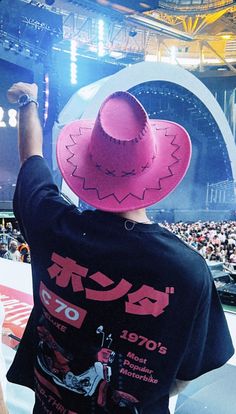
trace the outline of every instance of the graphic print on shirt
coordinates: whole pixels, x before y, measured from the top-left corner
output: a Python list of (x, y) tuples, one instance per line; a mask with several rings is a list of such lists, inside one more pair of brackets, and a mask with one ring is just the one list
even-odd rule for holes
[[(153, 317), (157, 317), (164, 313), (169, 303), (170, 295), (174, 293), (174, 287), (166, 287), (164, 291), (155, 289), (151, 286), (144, 284), (137, 289), (127, 280), (123, 276), (114, 287), (115, 281), (109, 276), (99, 271), (91, 274), (90, 270), (68, 257), (64, 257), (54, 252), (51, 257), (53, 264), (47, 270), (50, 278), (55, 280), (57, 286), (64, 288), (71, 286), (73, 293), (77, 293), (83, 295), (88, 301), (108, 302), (112, 302), (120, 299), (124, 300), (124, 312), (130, 314), (144, 316), (152, 315)], [(55, 303), (59, 303), (59, 298), (55, 298), (53, 292), (47, 290), (46, 286), (41, 281), (40, 294), (42, 302), (49, 312), (56, 316), (55, 312), (59, 313), (58, 308), (55, 310)], [(60, 309), (68, 313), (67, 305), (73, 314), (80, 315), (80, 319), (75, 316), (71, 318), (77, 324), (77, 328), (81, 327), (87, 313), (86, 309), (79, 308), (75, 310), (71, 308), (71, 304), (64, 303)], [(92, 289), (87, 284), (92, 281), (100, 288)]]
[[(110, 333), (105, 340), (105, 334), (103, 330), (103, 326), (99, 326), (96, 332), (98, 334), (102, 334), (102, 342), (101, 347), (96, 356), (98, 360), (84, 372), (76, 376), (70, 369), (70, 363), (73, 362), (72, 357), (64, 352), (44, 326), (38, 327), (38, 331), (40, 339), (38, 354), (38, 362), (43, 371), (52, 377), (55, 383), (72, 391), (87, 396), (93, 395), (100, 381), (103, 380), (110, 383), (111, 373), (112, 373), (111, 366), (112, 362), (114, 361), (115, 353), (109, 348), (112, 342), (112, 336)], [(103, 346), (105, 341), (108, 345), (107, 347)]]
[[(98, 407), (105, 407), (109, 412), (113, 412), (113, 407), (128, 407), (129, 412), (138, 413), (137, 405), (139, 402), (135, 396), (135, 388), (124, 391), (126, 387), (123, 383), (136, 381), (139, 387), (146, 384), (155, 385), (159, 383), (159, 374), (153, 360), (155, 354), (164, 357), (167, 353), (167, 347), (161, 338), (154, 338), (121, 327), (120, 332), (106, 333), (98, 318), (98, 324), (93, 327), (92, 343), (87, 341), (84, 358), (80, 348), (70, 354), (52, 332), (50, 328), (51, 323), (62, 335), (71, 331), (86, 328), (90, 310), (89, 302), (94, 301), (106, 304), (119, 301), (119, 308), (131, 316), (157, 318), (165, 312), (174, 293), (174, 287), (168, 286), (158, 290), (149, 285), (127, 280), (126, 276), (116, 277), (103, 273), (98, 269), (89, 269), (71, 258), (62, 256), (54, 252), (51, 257), (52, 262), (47, 269), (48, 277), (60, 290), (54, 290), (51, 283), (50, 290), (45, 280), (40, 282), (39, 295), (43, 308), (45, 322), (38, 327), (39, 341), (37, 360), (42, 373), (48, 375), (58, 389), (73, 393), (73, 399), (82, 400), (84, 396), (86, 401), (95, 400)], [(111, 349), (114, 335), (116, 339), (116, 353)], [(119, 346), (118, 337), (122, 344), (123, 351), (119, 353)], [(62, 288), (66, 289), (68, 294), (64, 297), (61, 293)], [(95, 342), (99, 335), (102, 339), (100, 345)], [(150, 357), (142, 356), (142, 353), (148, 353)], [(74, 295), (71, 301), (70, 291)], [(137, 348), (132, 350), (129, 345)], [(148, 280), (144, 276), (143, 280)]]
[[(102, 337), (100, 348), (96, 355), (96, 361), (85, 371), (79, 374), (75, 374), (71, 368), (75, 359), (61, 347), (45, 327), (41, 325), (37, 328), (40, 340), (38, 346), (38, 353), (37, 360), (40, 367), (44, 372), (52, 378), (55, 384), (68, 390), (86, 397), (91, 397), (97, 389), (97, 405), (102, 406), (107, 405), (108, 389), (108, 384), (111, 380), (112, 370), (111, 366), (115, 357), (115, 352), (110, 349), (113, 340), (111, 333), (106, 336), (102, 325), (97, 328), (96, 333)], [(109, 389), (109, 398), (113, 399), (112, 404), (120, 405), (124, 407), (139, 402), (136, 398), (129, 394), (122, 391)]]

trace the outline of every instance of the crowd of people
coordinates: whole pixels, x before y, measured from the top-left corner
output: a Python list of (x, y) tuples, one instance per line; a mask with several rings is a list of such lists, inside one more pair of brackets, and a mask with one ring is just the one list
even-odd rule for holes
[[(161, 224), (188, 244), (195, 249), (206, 259), (212, 261), (220, 261), (224, 263), (236, 263), (236, 221), (228, 221), (216, 222), (212, 221), (204, 222), (199, 221), (192, 223), (179, 222), (177, 223), (171, 223), (165, 222)], [(12, 223), (8, 222), (5, 226), (0, 225), (0, 258), (3, 258), (15, 261), (22, 261), (30, 264), (30, 252), (28, 244), (25, 241), (19, 230), (13, 227)]]
[(212, 221), (208, 222), (203, 222), (199, 221), (194, 223), (188, 223), (182, 222), (171, 224), (165, 222), (164, 226), (171, 231), (196, 250), (206, 259), (212, 261), (220, 261), (224, 263), (236, 263), (236, 221), (228, 221), (216, 222)]
[(2, 223), (0, 226), (0, 258), (2, 258), (14, 261), (29, 263), (31, 262), (30, 252), (29, 247), (20, 232), (20, 231), (13, 227), (12, 223), (8, 222), (5, 226)]

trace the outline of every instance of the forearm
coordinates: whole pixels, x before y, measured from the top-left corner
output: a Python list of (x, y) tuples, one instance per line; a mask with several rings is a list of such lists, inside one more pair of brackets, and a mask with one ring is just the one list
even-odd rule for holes
[(4, 400), (2, 388), (1, 383), (0, 384), (0, 413), (3, 414), (8, 414), (8, 410), (6, 404)]
[(19, 110), (18, 136), (18, 141), (20, 158), (21, 164), (30, 157), (34, 155), (43, 155), (42, 149), (43, 139), (42, 129), (39, 118), (38, 113), (37, 107), (33, 101), (27, 105)]
[(19, 113), (18, 126), (19, 148), (20, 160), (22, 164), (25, 160), (34, 155), (38, 155), (42, 156), (42, 130), (39, 119), (38, 115), (37, 104), (38, 88), (35, 83), (30, 84), (30, 83), (19, 82), (12, 85), (7, 92), (7, 96), (10, 103), (16, 103), (20, 106)]

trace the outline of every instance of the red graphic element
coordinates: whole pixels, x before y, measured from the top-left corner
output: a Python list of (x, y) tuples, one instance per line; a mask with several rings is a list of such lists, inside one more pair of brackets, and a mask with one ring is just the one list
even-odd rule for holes
[(44, 315), (47, 320), (51, 322), (50, 323), (60, 331), (65, 333), (67, 329), (67, 326), (64, 325), (56, 319), (51, 316), (45, 309), (43, 309)]
[(106, 400), (108, 387), (108, 383), (106, 381), (102, 381), (99, 387), (98, 396), (97, 402), (100, 407), (104, 407), (106, 404)]
[(40, 282), (40, 298), (43, 304), (50, 314), (56, 318), (61, 320), (77, 328), (80, 328), (85, 318), (87, 311), (73, 304), (72, 304), (61, 298), (51, 291), (45, 286), (43, 282)]
[(0, 285), (0, 299), (4, 307), (5, 313), (5, 317), (3, 325), (3, 332), (2, 341), (7, 345), (14, 348), (19, 344), (19, 341), (14, 339), (14, 337), (21, 339), (23, 335), (25, 328), (33, 306), (33, 299), (32, 295), (22, 292), (12, 288)]
[(68, 359), (64, 357), (59, 348), (53, 337), (43, 326), (40, 326), (36, 329), (38, 329), (39, 336), (41, 340), (50, 344), (53, 350), (54, 356), (54, 360), (53, 367), (50, 367), (53, 374), (63, 373), (63, 374), (69, 371)]
[(101, 348), (101, 349), (97, 354), (97, 359), (98, 361), (106, 364), (114, 362), (113, 361), (114, 357), (114, 353), (111, 349), (105, 348)]
[[(144, 285), (135, 292), (129, 294), (128, 297), (129, 301), (125, 305), (125, 309), (127, 313), (139, 315), (151, 315), (156, 317), (163, 313), (165, 308), (169, 305), (169, 294), (165, 292), (159, 291), (147, 285)], [(173, 291), (173, 288), (167, 288), (166, 288), (169, 293), (170, 289)]]
[(118, 285), (114, 288), (110, 290), (104, 291), (98, 291), (86, 288), (85, 290), (86, 292), (86, 298), (88, 299), (100, 301), (113, 301), (118, 299), (126, 295), (132, 286), (129, 282), (122, 278)]
[(116, 389), (113, 395), (113, 399), (117, 401), (121, 401), (121, 400), (125, 401), (129, 401), (131, 403), (137, 403), (140, 401), (137, 398), (132, 395), (127, 393), (123, 391), (117, 390)]
[(107, 287), (114, 283), (111, 279), (104, 274), (100, 272), (97, 272), (92, 275), (88, 277), (93, 280), (99, 284), (103, 287)]
[(174, 294), (174, 287), (166, 287), (165, 292), (169, 294)]
[[(121, 335), (119, 337), (123, 339), (133, 343), (137, 343), (138, 346), (144, 346), (147, 350), (152, 351), (158, 350), (157, 351), (158, 353), (163, 354), (163, 355), (167, 353), (167, 348), (163, 346), (160, 346), (163, 344), (160, 342), (156, 342), (155, 340), (149, 339), (148, 338), (133, 332), (128, 332), (127, 330), (123, 330)], [(134, 355), (134, 360), (139, 360), (140, 358), (135, 356), (135, 354), (131, 354), (126, 355), (132, 359), (132, 355)], [(142, 361), (143, 362), (146, 360)]]
[(74, 293), (75, 292), (82, 291), (84, 290), (81, 278), (85, 278), (87, 274), (88, 270), (87, 268), (82, 266), (78, 264), (73, 260), (67, 257), (65, 258), (61, 256), (56, 253), (53, 253), (51, 258), (54, 263), (47, 269), (49, 274), (51, 278), (56, 278), (56, 284), (61, 287), (67, 287), (71, 280)]
[(40, 383), (45, 386), (45, 387), (56, 395), (61, 399), (61, 396), (57, 388), (43, 377), (36, 369), (34, 369), (34, 373)]
[(101, 348), (97, 355), (97, 360), (102, 363), (103, 371), (103, 379), (104, 377), (105, 381), (110, 382), (111, 373), (111, 369), (109, 364), (113, 364), (112, 363), (115, 357), (115, 353), (111, 349), (105, 348)]
[[(104, 302), (118, 300), (127, 294), (133, 286), (130, 282), (123, 278), (119, 281), (117, 285), (109, 290), (96, 290), (84, 287), (82, 283), (82, 278), (86, 278), (89, 270), (88, 268), (82, 266), (72, 259), (67, 257), (65, 258), (54, 252), (51, 258), (54, 263), (47, 269), (51, 278), (56, 278), (56, 284), (61, 287), (67, 287), (71, 280), (73, 292), (78, 292), (85, 291), (86, 299)], [(126, 313), (138, 315), (151, 315), (156, 317), (163, 313), (165, 308), (169, 305), (169, 295), (174, 293), (174, 287), (166, 287), (165, 292), (157, 290), (150, 286), (146, 285), (142, 285), (139, 289), (132, 293), (128, 294), (128, 301), (125, 302), (125, 309)], [(103, 288), (107, 288), (115, 283), (110, 277), (99, 271), (97, 271), (88, 277)], [(50, 306), (48, 302), (50, 302), (51, 298), (47, 291), (44, 290), (42, 300), (45, 306)], [(61, 299), (59, 298), (63, 311), (63, 303)], [(86, 311), (82, 309), (82, 311), (86, 313)], [(76, 320), (76, 315), (73, 316)], [(155, 346), (150, 344), (150, 347)]]
[[(41, 348), (45, 347), (45, 351), (41, 353), (43, 353), (43, 357), (44, 361), (50, 370), (53, 375), (59, 375), (64, 376), (69, 370), (69, 359), (63, 355), (62, 351), (64, 350), (60, 347), (54, 339), (52, 335), (42, 326), (37, 327), (38, 332), (41, 342), (40, 341)], [(49, 355), (48, 350), (52, 351), (52, 355)], [(47, 347), (47, 352), (46, 350)]]
[[(47, 401), (46, 403), (50, 405), (53, 409), (53, 412), (56, 411), (59, 413), (64, 414), (64, 413), (71, 414), (77, 414), (76, 412), (69, 410), (66, 409), (61, 403), (61, 396), (57, 388), (43, 377), (42, 377), (40, 373), (35, 369), (34, 371), (35, 377), (36, 377), (38, 381), (36, 381), (36, 391), (37, 397), (42, 403), (42, 396)], [(52, 411), (46, 408), (46, 407), (43, 402), (43, 409), (48, 413), (52, 413)], [(46, 387), (47, 391), (51, 391), (54, 395), (54, 397), (51, 393), (49, 394), (45, 393), (45, 389)], [(55, 398), (58, 397), (59, 399)]]

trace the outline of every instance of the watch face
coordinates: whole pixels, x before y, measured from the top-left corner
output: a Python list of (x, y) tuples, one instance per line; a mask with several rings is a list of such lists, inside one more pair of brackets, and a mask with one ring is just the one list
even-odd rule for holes
[(23, 105), (28, 102), (29, 98), (30, 97), (26, 94), (22, 95), (21, 95), (19, 99), (19, 104), (22, 105)]

